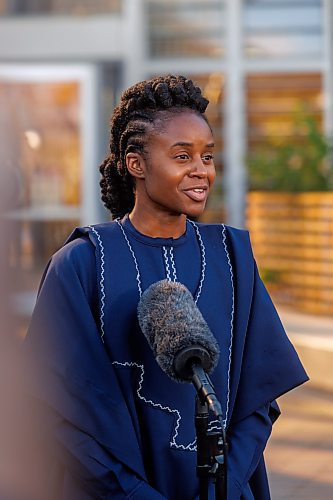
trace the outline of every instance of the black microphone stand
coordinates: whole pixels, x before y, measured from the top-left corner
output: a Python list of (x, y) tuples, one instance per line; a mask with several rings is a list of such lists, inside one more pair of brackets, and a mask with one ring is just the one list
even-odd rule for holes
[[(210, 479), (215, 485), (215, 500), (227, 500), (227, 445), (221, 405), (217, 397), (212, 383), (204, 368), (209, 368), (210, 362), (208, 351), (198, 344), (182, 349), (177, 355), (174, 360), (174, 367), (175, 371), (181, 380), (187, 380), (192, 382), (196, 389), (197, 393), (196, 400), (195, 423), (197, 438), (197, 475), (199, 478), (199, 500), (208, 500), (208, 491)], [(208, 424), (209, 410), (213, 413), (220, 424), (218, 430), (208, 430)]]
[(207, 402), (202, 400), (198, 394), (196, 400), (195, 422), (197, 441), (197, 465), (196, 469), (199, 480), (199, 500), (208, 500), (208, 492), (210, 480), (215, 484), (215, 500), (227, 500), (227, 451), (226, 438), (222, 421), (220, 422), (221, 428), (216, 430), (208, 430), (209, 415)]
[(206, 402), (202, 402), (197, 394), (196, 401), (195, 423), (197, 440), (197, 465), (196, 469), (199, 480), (199, 500), (208, 500), (208, 492), (210, 480), (215, 484), (215, 500), (227, 500), (227, 494), (226, 449), (225, 434), (221, 426), (221, 430), (208, 430), (208, 406)]

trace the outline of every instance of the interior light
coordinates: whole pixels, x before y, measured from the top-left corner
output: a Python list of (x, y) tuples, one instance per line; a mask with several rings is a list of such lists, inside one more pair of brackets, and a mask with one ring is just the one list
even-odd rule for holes
[(28, 144), (31, 149), (36, 150), (40, 148), (42, 140), (40, 134), (35, 130), (26, 130), (24, 133), (26, 139)]

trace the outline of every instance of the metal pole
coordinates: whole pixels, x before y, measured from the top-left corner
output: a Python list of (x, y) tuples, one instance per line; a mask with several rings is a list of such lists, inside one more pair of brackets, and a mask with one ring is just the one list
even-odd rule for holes
[(246, 169), (245, 165), (246, 145), (246, 129), (245, 96), (244, 74), (242, 61), (243, 57), (242, 36), (242, 4), (241, 0), (226, 0), (226, 51), (227, 65), (225, 91), (224, 109), (225, 161), (225, 181), (226, 199), (227, 219), (229, 224), (238, 227), (244, 227), (244, 212), (246, 192)]
[(323, 22), (324, 44), (324, 69), (323, 78), (324, 100), (324, 126), (326, 134), (332, 137), (333, 133), (333, 4), (332, 0), (323, 0)]
[(82, 69), (83, 75), (80, 80), (80, 115), (81, 120), (80, 133), (81, 153), (82, 161), (81, 192), (82, 196), (81, 219), (82, 224), (88, 224), (100, 222), (102, 209), (100, 204), (98, 163), (100, 156), (100, 146), (99, 142), (100, 132), (100, 106), (99, 102), (100, 88), (100, 79), (99, 70), (96, 65), (89, 65)]
[(147, 31), (148, 27), (145, 21), (145, 8), (143, 0), (124, 0), (125, 36), (123, 40), (125, 48), (125, 66), (123, 86), (126, 88), (135, 83), (142, 80), (146, 77), (145, 67), (147, 59), (146, 49)]

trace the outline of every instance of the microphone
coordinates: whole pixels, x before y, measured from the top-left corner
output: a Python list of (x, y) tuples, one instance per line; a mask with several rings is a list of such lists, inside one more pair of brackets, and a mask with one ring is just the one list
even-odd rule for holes
[(197, 391), (202, 404), (206, 402), (213, 413), (221, 420), (222, 414), (221, 406), (216, 396), (214, 388), (208, 374), (212, 372), (217, 365), (220, 353), (219, 346), (209, 327), (195, 303), (189, 290), (181, 283), (169, 281), (165, 279), (152, 284), (142, 295), (138, 305), (138, 320), (142, 331), (146, 338), (161, 369), (171, 378), (176, 381), (187, 381), (193, 383)]

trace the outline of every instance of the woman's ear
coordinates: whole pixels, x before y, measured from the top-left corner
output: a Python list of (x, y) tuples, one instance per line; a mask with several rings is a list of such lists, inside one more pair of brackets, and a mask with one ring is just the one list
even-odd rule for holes
[(140, 154), (135, 152), (131, 152), (126, 155), (126, 165), (128, 170), (130, 174), (136, 178), (143, 179), (145, 178), (144, 171), (144, 160)]

